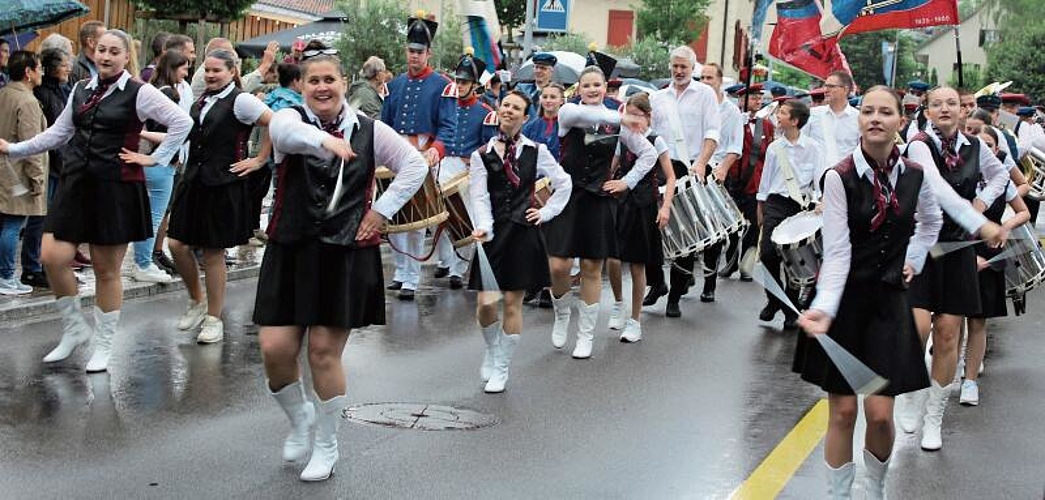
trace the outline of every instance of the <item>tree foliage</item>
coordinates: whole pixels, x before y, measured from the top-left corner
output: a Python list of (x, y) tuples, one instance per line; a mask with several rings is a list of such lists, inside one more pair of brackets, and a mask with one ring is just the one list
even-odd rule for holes
[(1041, 47), (1045, 47), (1045, 24), (1026, 23), (1021, 25), (1004, 29), (1000, 41), (989, 46), (987, 50), (988, 60), (987, 81), (1014, 81), (1011, 90), (1031, 95), (1035, 100), (1045, 98), (1045, 57), (1042, 56)]
[(430, 66), (438, 70), (451, 70), (457, 67), (464, 50), (464, 45), (461, 24), (461, 17), (457, 15), (449, 8), (444, 8), (443, 14), (432, 48), (432, 55), (429, 61)]
[(637, 7), (633, 6), (637, 13), (637, 30), (640, 37), (652, 37), (670, 45), (687, 44), (698, 39), (707, 20), (704, 14), (711, 0), (642, 0), (642, 4)]
[(640, 67), (638, 78), (648, 81), (669, 76), (668, 67), (669, 54), (672, 47), (650, 36), (645, 36), (629, 44), (621, 47), (609, 47), (608, 51), (621, 57), (627, 57)]
[(133, 0), (134, 7), (145, 10), (155, 11), (159, 17), (186, 15), (201, 17), (213, 16), (219, 19), (227, 19), (234, 20), (242, 18), (253, 4), (255, 0), (223, 0), (218, 2), (205, 0)]
[(355, 75), (369, 56), (376, 56), (383, 59), (388, 70), (394, 72), (405, 71), (405, 43), (406, 23), (409, 13), (405, 4), (394, 0), (341, 0), (338, 5), (343, 12), (350, 13), (350, 22), (344, 23), (342, 35), (337, 44), (343, 64), (350, 75)]
[(584, 55), (588, 53), (588, 48), (590, 41), (582, 34), (570, 32), (559, 34), (554, 34), (550, 35), (545, 43), (540, 48), (541, 51), (565, 51), (572, 52)]
[(510, 36), (514, 28), (523, 26), (525, 24), (526, 10), (526, 2), (518, 0), (495, 0), (495, 5), (497, 12), (499, 21), (503, 28), (507, 29)]
[(914, 59), (915, 43), (907, 32), (900, 31), (898, 36), (897, 30), (885, 30), (845, 36), (840, 40), (841, 47), (848, 60), (855, 82), (860, 88), (865, 89), (878, 84), (883, 84), (887, 81), (883, 71), (883, 64), (882, 41), (893, 42), (899, 40), (895, 85), (899, 86), (906, 82), (915, 78), (924, 78), (923, 71)]

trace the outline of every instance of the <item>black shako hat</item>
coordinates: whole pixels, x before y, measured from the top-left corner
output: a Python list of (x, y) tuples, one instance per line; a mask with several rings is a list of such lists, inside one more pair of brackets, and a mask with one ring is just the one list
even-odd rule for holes
[(465, 49), (465, 53), (461, 58), (455, 70), (454, 78), (457, 80), (465, 80), (475, 82), (479, 82), (481, 77), (485, 71), (486, 65), (484, 61), (474, 57), (474, 49), (470, 47)]
[(596, 66), (600, 68), (607, 79), (611, 78), (611, 75), (617, 64), (617, 60), (609, 55), (595, 50), (596, 48), (595, 44), (591, 44), (589, 47), (589, 52), (587, 56), (585, 66)]
[(409, 49), (420, 50), (428, 49), (431, 45), (437, 30), (438, 24), (434, 19), (434, 15), (429, 15), (426, 17), (424, 11), (418, 11), (415, 16), (408, 19), (407, 46)]

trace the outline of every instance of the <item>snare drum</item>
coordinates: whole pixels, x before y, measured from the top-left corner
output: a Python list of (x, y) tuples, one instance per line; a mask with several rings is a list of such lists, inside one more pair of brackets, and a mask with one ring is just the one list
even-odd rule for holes
[(739, 232), (748, 225), (748, 221), (744, 218), (742, 213), (737, 206), (723, 185), (709, 177), (706, 189), (714, 208), (714, 214), (721, 228), (728, 234), (733, 234)]
[(823, 225), (823, 216), (811, 211), (805, 211), (792, 216), (782, 221), (774, 230), (771, 236), (771, 240), (781, 255), (784, 269), (788, 279), (788, 284), (795, 289), (801, 289), (815, 284), (823, 257), (821, 232)]
[(662, 245), (665, 259), (674, 259), (698, 252), (717, 242), (724, 236), (715, 229), (708, 212), (708, 203), (701, 183), (691, 176), (683, 176), (676, 182), (676, 191), (672, 201), (671, 214), (668, 223), (662, 230)]
[(1011, 230), (1011, 236), (1006, 243), (1006, 253), (1012, 252), (1011, 256), (1005, 259), (1004, 272), (1006, 287), (1006, 295), (1010, 297), (1021, 297), (1029, 290), (1033, 289), (1045, 279), (1045, 254), (1040, 247), (1038, 238), (1030, 223), (1025, 223)]
[(445, 225), (448, 237), (455, 248), (461, 248), (474, 242), (472, 235), (473, 227), (467, 207), (466, 200), (468, 195), (469, 179), (469, 172), (462, 172), (453, 178), (442, 186), (442, 197), (449, 215)]
[(553, 193), (550, 186), (550, 179), (546, 177), (536, 180), (534, 187), (534, 200), (535, 208), (543, 208), (546, 204)]
[[(445, 207), (435, 180), (430, 170), (426, 175), (424, 182), (415, 194), (391, 219), (385, 229), (385, 233), (399, 233), (422, 229), (440, 224), (448, 219), (449, 215)], [(375, 200), (381, 196), (391, 183), (395, 174), (383, 165), (375, 170), (376, 187), (375, 192)]]

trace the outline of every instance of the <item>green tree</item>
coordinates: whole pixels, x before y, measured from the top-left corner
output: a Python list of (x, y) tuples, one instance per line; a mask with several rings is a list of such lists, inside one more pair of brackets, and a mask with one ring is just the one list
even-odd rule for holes
[(809, 74), (781, 63), (774, 63), (772, 73), (769, 79), (799, 89), (809, 89), (816, 79)]
[(707, 20), (704, 14), (711, 0), (643, 0), (639, 7), (631, 6), (637, 13), (637, 29), (639, 37), (645, 37), (649, 36), (672, 45), (683, 43), (689, 43), (697, 39), (706, 24)]
[(898, 40), (896, 77), (895, 86), (921, 75), (921, 70), (914, 58), (915, 43), (908, 33), (900, 31), (898, 36), (897, 30), (885, 30), (857, 34), (843, 37), (840, 41), (840, 45), (848, 61), (857, 85), (864, 89), (877, 84), (883, 84), (887, 81), (883, 71), (882, 41), (893, 42)]
[(526, 2), (517, 0), (495, 0), (495, 5), (498, 15), (498, 19), (503, 29), (507, 30), (510, 41), (514, 28), (525, 25), (526, 9)]
[(452, 71), (457, 65), (464, 51), (464, 45), (461, 26), (461, 17), (457, 15), (449, 8), (445, 8), (432, 47), (432, 55), (428, 64), (437, 70)]
[(157, 12), (158, 17), (193, 16), (201, 17), (212, 16), (219, 19), (238, 19), (244, 16), (255, 0), (225, 0), (217, 2), (206, 0), (133, 0), (133, 4), (140, 9)]
[(625, 46), (608, 48), (610, 51), (623, 57), (627, 57), (640, 67), (638, 78), (648, 81), (668, 76), (668, 57), (671, 47), (651, 36), (645, 36)]
[(987, 50), (988, 60), (987, 81), (1013, 81), (1012, 90), (1031, 95), (1039, 99), (1045, 95), (1045, 57), (1042, 56), (1041, 47), (1045, 47), (1045, 23), (1026, 23), (1019, 26), (1004, 29), (1000, 41), (989, 46)]
[(578, 54), (587, 54), (590, 41), (584, 35), (571, 32), (567, 32), (562, 34), (554, 34), (549, 36), (547, 40), (541, 47), (541, 51), (563, 51), (574, 52)]
[(342, 35), (337, 45), (341, 55), (342, 62), (349, 74), (355, 75), (364, 62), (372, 55), (383, 59), (389, 71), (398, 73), (405, 70), (405, 44), (406, 20), (410, 15), (405, 4), (392, 0), (342, 0), (337, 4), (342, 11), (350, 13), (350, 22), (345, 23)]

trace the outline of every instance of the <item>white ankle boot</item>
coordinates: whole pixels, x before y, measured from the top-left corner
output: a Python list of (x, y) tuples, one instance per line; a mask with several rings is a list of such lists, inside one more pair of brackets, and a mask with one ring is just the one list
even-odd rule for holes
[(849, 462), (836, 469), (825, 463), (828, 479), (828, 498), (832, 500), (847, 500), (851, 499), (851, 489), (855, 474), (855, 463)]
[(936, 451), (942, 448), (942, 421), (949, 395), (953, 388), (953, 383), (942, 387), (932, 378), (929, 390), (929, 394), (926, 406), (926, 412), (923, 420), (922, 435), (920, 446), (923, 450), (930, 451)]
[(485, 344), (485, 348), (484, 355), (480, 371), (481, 379), (484, 382), (489, 381), (494, 371), (494, 366), (497, 355), (499, 338), (501, 334), (501, 322), (497, 321), (485, 327), (480, 326)]
[(863, 450), (864, 463), (866, 468), (865, 495), (866, 500), (886, 500), (886, 478), (889, 467), (890, 458), (887, 458), (883, 461), (879, 461), (877, 457), (867, 449)]
[(599, 309), (599, 303), (589, 304), (578, 303), (579, 314), (578, 319), (578, 329), (576, 346), (571, 356), (576, 359), (586, 359), (590, 357), (592, 352), (594, 337), (594, 330), (597, 322)]
[(914, 392), (902, 394), (896, 397), (896, 409), (895, 411), (896, 421), (904, 432), (909, 434), (917, 432), (921, 426), (923, 414), (926, 402), (927, 389), (923, 389)]
[(300, 476), (301, 481), (323, 481), (330, 477), (339, 458), (337, 431), (342, 417), (342, 413), (347, 404), (347, 396), (341, 395), (319, 403), (319, 409), (316, 419), (315, 433), (310, 460)]
[(89, 373), (102, 372), (107, 371), (108, 364), (112, 353), (113, 343), (120, 317), (120, 309), (105, 313), (95, 305), (94, 310), (95, 327), (96, 333), (93, 340), (93, 350), (92, 355), (86, 366), (86, 371)]
[(510, 335), (501, 332), (498, 342), (498, 347), (492, 375), (485, 387), (484, 391), (488, 393), (499, 393), (504, 391), (508, 378), (510, 364), (515, 351), (521, 338), (520, 334)]
[(66, 296), (56, 299), (56, 306), (61, 316), (63, 327), (63, 335), (58, 345), (43, 358), (43, 362), (48, 363), (64, 360), (80, 345), (90, 340), (94, 330), (89, 326), (81, 309), (78, 296)]
[(315, 406), (305, 398), (300, 379), (284, 387), (277, 392), (271, 393), (290, 420), (292, 425), (292, 430), (285, 440), (283, 446), (282, 457), (284, 461), (293, 462), (304, 460), (308, 455), (310, 444), (310, 434), (316, 418)]
[(612, 330), (620, 330), (624, 328), (625, 322), (625, 314), (623, 302), (614, 302), (611, 309), (611, 314), (608, 323), (608, 328)]
[(568, 335), (568, 330), (573, 302), (573, 297), (569, 291), (561, 297), (557, 298), (551, 293), (551, 298), (554, 311), (554, 321), (551, 338), (553, 347), (557, 349), (561, 349), (565, 346)]

